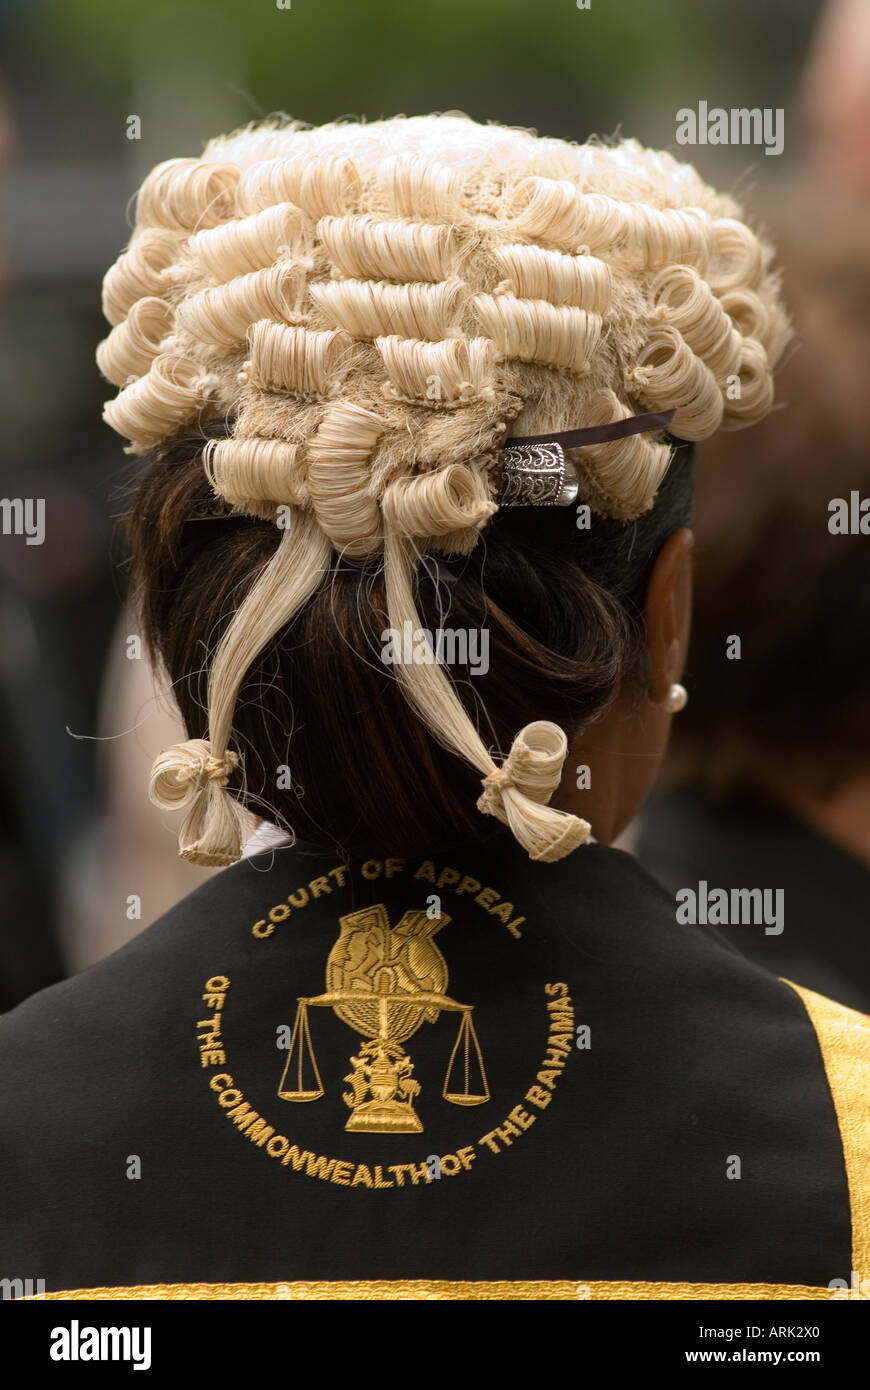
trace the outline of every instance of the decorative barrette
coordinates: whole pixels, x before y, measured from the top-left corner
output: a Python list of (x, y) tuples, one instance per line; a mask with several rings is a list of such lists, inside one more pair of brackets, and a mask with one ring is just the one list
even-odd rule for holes
[(573, 463), (565, 457), (565, 449), (608, 442), (632, 435), (666, 429), (673, 419), (675, 408), (665, 411), (641, 414), (598, 426), (586, 427), (550, 434), (509, 438), (504, 442), (496, 501), (500, 507), (533, 506), (569, 506), (576, 500), (579, 489), (579, 474)]

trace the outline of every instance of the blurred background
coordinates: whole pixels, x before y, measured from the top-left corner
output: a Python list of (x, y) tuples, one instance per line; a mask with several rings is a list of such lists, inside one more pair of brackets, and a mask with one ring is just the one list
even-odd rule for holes
[[(592, 0), (587, 10), (571, 0), (285, 0), (147, 0), (44, 0), (38, 4), (0, 0), (0, 252), (0, 378), (3, 384), (0, 496), (45, 498), (48, 540), (29, 546), (23, 536), (0, 534), (0, 705), (6, 730), (0, 776), (0, 1010), (70, 969), (80, 968), (152, 919), (175, 890), (156, 874), (107, 875), (106, 865), (121, 858), (113, 800), (113, 757), (128, 758), (133, 792), (150, 824), (145, 785), (150, 754), (160, 746), (160, 718), (150, 686), (118, 696), (124, 661), (124, 554), (118, 519), (135, 465), (100, 418), (103, 400), (114, 394), (98, 378), (93, 351), (106, 330), (99, 310), (101, 277), (129, 237), (127, 207), (143, 175), (160, 159), (199, 153), (207, 138), (279, 109), (308, 122), (452, 109), (570, 139), (620, 132), (691, 159), (711, 182), (768, 209), (799, 174), (862, 199), (870, 182), (870, 2), (859, 0)], [(711, 106), (784, 108), (785, 148), (776, 158), (759, 147), (677, 147), (676, 111), (704, 100)], [(173, 874), (174, 833), (157, 825), (158, 850)]]

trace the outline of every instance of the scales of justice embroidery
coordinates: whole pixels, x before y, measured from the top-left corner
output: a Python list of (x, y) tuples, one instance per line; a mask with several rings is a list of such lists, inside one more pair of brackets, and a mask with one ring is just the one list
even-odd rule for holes
[(341, 931), (326, 961), (326, 992), (313, 997), (299, 997), (287, 1061), (277, 1095), (290, 1103), (320, 1100), (324, 1091), (312, 1044), (308, 1013), (309, 1007), (331, 1007), (337, 1016), (365, 1039), (357, 1055), (350, 1055), (351, 1071), (344, 1079), (352, 1089), (342, 1095), (351, 1112), (345, 1130), (354, 1132), (415, 1133), (424, 1130), (413, 1104), (421, 1089), (413, 1074), (413, 1063), (402, 1046), (426, 1021), (435, 1022), (442, 1011), (461, 1014), (459, 1029), (446, 1070), (442, 1094), (446, 1102), (467, 1106), (482, 1104), (491, 1099), (481, 1051), (471, 1019), (472, 1005), (460, 1003), (447, 995), (448, 973), (446, 961), (432, 937), (451, 920), (445, 913), (430, 918), (425, 910), (407, 911), (393, 928), (384, 905), (378, 904), (339, 918)]

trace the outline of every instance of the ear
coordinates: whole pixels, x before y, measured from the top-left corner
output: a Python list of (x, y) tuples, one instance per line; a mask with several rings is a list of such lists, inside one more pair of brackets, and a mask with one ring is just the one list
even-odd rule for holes
[(655, 704), (661, 704), (667, 699), (671, 686), (682, 677), (687, 652), (690, 626), (692, 589), (690, 557), (694, 544), (694, 534), (687, 528), (679, 528), (667, 538), (654, 563), (647, 590), (645, 606), (646, 639), (650, 674), (647, 697)]

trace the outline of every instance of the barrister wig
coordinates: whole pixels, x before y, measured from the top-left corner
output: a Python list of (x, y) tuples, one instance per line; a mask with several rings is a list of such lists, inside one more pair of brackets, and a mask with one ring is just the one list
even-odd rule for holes
[[(104, 278), (103, 307), (113, 329), (97, 351), (100, 370), (120, 389), (104, 417), (140, 455), (199, 430), (205, 443), (200, 463), (219, 507), (275, 526), (275, 548), (225, 626), (209, 669), (208, 734), (164, 751), (152, 770), (151, 798), (162, 807), (190, 807), (179, 841), (183, 857), (204, 864), (230, 864), (241, 852), (237, 795), (246, 775), (234, 742), (234, 711), (251, 664), (343, 565), (352, 563), (382, 579), (390, 628), (420, 627), (415, 593), (427, 555), (466, 556), (476, 547), (495, 512), (500, 449), (504, 439), (617, 421), (645, 411), (675, 409), (669, 435), (689, 442), (760, 420), (772, 405), (772, 370), (789, 335), (768, 246), (741, 222), (736, 204), (706, 187), (692, 168), (631, 141), (581, 146), (449, 115), (315, 128), (273, 119), (210, 143), (201, 158), (172, 159), (156, 167), (141, 186), (131, 244)], [(560, 780), (567, 744), (563, 728), (537, 719), (518, 732), (505, 758), (497, 764), (440, 662), (395, 665), (403, 696), (435, 740), (476, 768), (483, 782), (478, 809), (503, 821), (534, 860), (557, 860), (589, 838), (588, 823), (547, 805)], [(628, 523), (651, 508), (673, 452), (661, 431), (579, 449), (580, 499), (601, 517)]]

